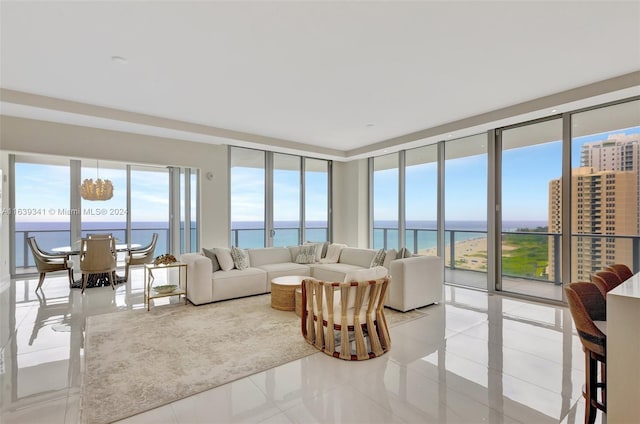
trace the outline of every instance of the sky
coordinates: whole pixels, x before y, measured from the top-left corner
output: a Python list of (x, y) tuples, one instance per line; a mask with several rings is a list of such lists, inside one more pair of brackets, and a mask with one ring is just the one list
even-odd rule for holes
[[(560, 178), (562, 171), (562, 144), (559, 140), (526, 147), (509, 149), (503, 152), (502, 165), (502, 216), (504, 221), (546, 221), (548, 217), (548, 185), (550, 180)], [(445, 215), (447, 221), (487, 220), (487, 154), (447, 160), (445, 166)], [(406, 173), (406, 195), (407, 199), (406, 220), (437, 220), (437, 171), (435, 163), (430, 163), (408, 167)], [(376, 171), (374, 178), (374, 220), (397, 220), (398, 212), (397, 202), (392, 201), (398, 198), (398, 169)], [(640, 126), (628, 129), (575, 138), (572, 144), (572, 167), (580, 166), (580, 147), (587, 142), (606, 140), (610, 134), (640, 134)]]
[[(16, 222), (42, 221), (53, 222), (69, 221), (70, 207), (70, 171), (68, 166), (46, 165), (16, 162), (15, 192), (17, 211)], [(147, 221), (168, 221), (169, 213), (169, 174), (166, 168), (148, 168), (148, 170), (132, 169), (131, 177), (132, 220)], [(81, 205), (82, 220), (89, 222), (126, 222), (126, 172), (124, 166), (120, 169), (97, 168), (94, 166), (83, 166), (80, 179), (91, 178), (96, 180), (98, 176), (102, 179), (110, 179), (114, 187), (114, 197), (107, 201), (90, 201), (82, 200)]]
[[(527, 147), (510, 149), (503, 152), (502, 184), (503, 220), (532, 221), (547, 221), (548, 183), (561, 175), (561, 141), (555, 141)], [(17, 162), (16, 167), (16, 205), (24, 214), (17, 216), (16, 222), (39, 221), (68, 221), (69, 195), (69, 167), (50, 165), (45, 166)], [(447, 160), (445, 167), (445, 214), (447, 220), (487, 220), (487, 154)], [(168, 221), (169, 184), (167, 168), (132, 170), (132, 220), (137, 221)], [(264, 216), (264, 169), (241, 167), (234, 167), (231, 172), (231, 209), (233, 221), (262, 221)], [(436, 220), (437, 170), (435, 162), (408, 167), (406, 172), (407, 220)], [(126, 175), (123, 164), (122, 169), (99, 168), (99, 177), (111, 179), (115, 188), (113, 199), (105, 202), (82, 202), (83, 221), (126, 221)], [(298, 221), (300, 190), (298, 171), (274, 170), (274, 221)], [(398, 220), (398, 169), (376, 171), (374, 179), (374, 220)], [(323, 172), (307, 172), (305, 176), (306, 188), (306, 219), (312, 221), (326, 221), (327, 199), (327, 174)], [(579, 166), (580, 146), (586, 142), (608, 139), (610, 132), (575, 139), (572, 146), (572, 166)], [(82, 168), (82, 178), (96, 178), (96, 168), (91, 165)], [(610, 133), (640, 134), (640, 126)], [(191, 202), (195, 209), (195, 198)]]

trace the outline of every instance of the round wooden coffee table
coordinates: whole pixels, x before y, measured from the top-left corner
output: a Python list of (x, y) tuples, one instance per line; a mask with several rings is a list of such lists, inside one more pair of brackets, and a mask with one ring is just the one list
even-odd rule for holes
[(271, 284), (271, 307), (278, 310), (287, 311), (295, 311), (295, 290), (301, 286), (301, 282), (305, 279), (310, 278), (309, 276), (284, 276), (272, 279)]

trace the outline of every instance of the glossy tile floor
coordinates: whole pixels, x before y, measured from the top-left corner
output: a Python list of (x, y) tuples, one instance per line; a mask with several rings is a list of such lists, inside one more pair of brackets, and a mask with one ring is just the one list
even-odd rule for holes
[[(581, 389), (584, 379), (584, 358), (568, 309), (446, 286), (446, 303), (423, 308), (424, 317), (391, 328), (392, 350), (382, 357), (362, 362), (344, 362), (319, 353), (126, 419), (120, 423), (372, 423), (583, 423), (584, 411)], [(14, 280), (0, 295), (2, 349), (0, 355), (1, 423), (79, 423), (80, 393), (83, 365), (83, 328), (87, 316), (143, 307), (142, 270), (135, 270), (132, 276), (133, 283), (119, 286), (115, 292), (109, 287), (88, 289), (83, 297), (78, 290), (70, 290), (65, 276), (48, 276), (38, 298), (34, 292), (38, 279)], [(598, 413), (597, 423), (607, 419)]]

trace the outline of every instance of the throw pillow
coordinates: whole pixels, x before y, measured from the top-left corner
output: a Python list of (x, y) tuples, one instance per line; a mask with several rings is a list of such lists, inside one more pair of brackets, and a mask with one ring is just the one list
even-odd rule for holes
[(323, 243), (322, 246), (321, 258), (325, 258), (327, 253), (328, 247), (331, 243), (332, 242), (327, 241)]
[(322, 250), (322, 243), (312, 242), (308, 242), (303, 244), (303, 246), (314, 246), (315, 248), (314, 252), (315, 256), (315, 258), (314, 262), (318, 262), (321, 258)]
[(220, 266), (223, 271), (228, 271), (234, 268), (234, 263), (229, 249), (225, 248), (216, 248), (216, 256)]
[(326, 256), (321, 259), (321, 263), (337, 263), (339, 259), (342, 248), (347, 247), (347, 244), (341, 244), (336, 243), (328, 245)]
[(373, 268), (377, 266), (382, 266), (384, 262), (386, 253), (384, 249), (379, 249), (376, 253), (370, 264), (370, 268)]
[(214, 248), (210, 249), (208, 249), (202, 248), (202, 251), (205, 256), (211, 260), (212, 264), (212, 272), (215, 272), (221, 269), (221, 268), (216, 256), (215, 250)]
[(296, 257), (295, 262), (299, 264), (311, 264), (316, 262), (316, 254), (317, 246), (314, 244), (305, 245), (301, 246), (298, 254)]
[(395, 249), (391, 249), (386, 252), (386, 254), (382, 266), (386, 268), (386, 269), (390, 269), (390, 265), (391, 261), (395, 260), (397, 256), (397, 252)]
[(412, 255), (411, 251), (409, 251), (406, 247), (402, 247), (404, 248), (401, 248), (397, 255), (396, 259), (399, 259), (411, 257)]
[(249, 268), (249, 260), (247, 255), (245, 251), (235, 246), (231, 248), (231, 255), (235, 268), (241, 270)]

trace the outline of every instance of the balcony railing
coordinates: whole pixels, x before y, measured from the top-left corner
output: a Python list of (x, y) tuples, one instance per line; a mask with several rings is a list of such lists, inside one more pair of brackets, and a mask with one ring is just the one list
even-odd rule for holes
[[(561, 285), (561, 233), (506, 231), (502, 234), (503, 246), (503, 266), (502, 275), (510, 277), (521, 278), (550, 283)], [(453, 229), (445, 231), (445, 266), (451, 270), (458, 269), (486, 272), (487, 251), (478, 247), (481, 241), (487, 238), (487, 231)], [(640, 272), (640, 236), (599, 234), (572, 234), (573, 238), (589, 238), (589, 245), (600, 247), (604, 238), (614, 240), (631, 240), (627, 263), (635, 273)], [(437, 229), (406, 229), (406, 245), (415, 253), (435, 253)], [(398, 228), (374, 227), (374, 248), (395, 248), (397, 244)], [(469, 252), (459, 252), (459, 242), (474, 240), (478, 242)], [(515, 247), (504, 242), (510, 238)], [(552, 258), (549, 254), (549, 242), (552, 246)], [(596, 252), (595, 256), (602, 259), (600, 253)], [(597, 267), (600, 269), (606, 264), (602, 263)], [(517, 251), (517, 246), (521, 246), (521, 252)], [(510, 256), (512, 252), (519, 252), (514, 256)]]
[[(253, 248), (264, 247), (265, 233), (265, 228), (249, 229), (231, 229), (231, 242), (232, 246), (244, 248)], [(281, 227), (273, 229), (273, 246), (293, 246), (299, 244), (301, 228), (297, 227)], [(328, 227), (311, 227), (305, 229), (305, 241), (324, 241), (328, 240)]]
[[(70, 230), (53, 230), (39, 229), (37, 230), (17, 230), (15, 240), (16, 264), (16, 269), (34, 267), (35, 264), (27, 242), (28, 237), (36, 237), (39, 246), (42, 250), (51, 252), (55, 247), (69, 246), (71, 237)], [(132, 240), (139, 240), (143, 244), (145, 240), (150, 241), (154, 232), (159, 234), (156, 246), (156, 252), (168, 252), (167, 242), (169, 238), (169, 229), (165, 227), (156, 227), (146, 228), (132, 228)], [(121, 228), (102, 228), (98, 229), (86, 229), (81, 232), (83, 238), (89, 233), (110, 233), (123, 243), (126, 243), (126, 230)]]

